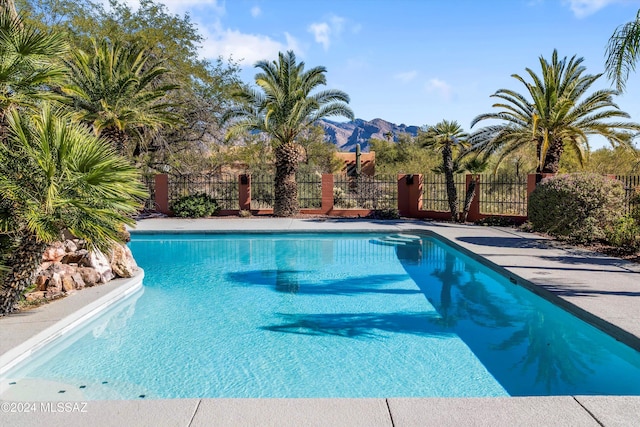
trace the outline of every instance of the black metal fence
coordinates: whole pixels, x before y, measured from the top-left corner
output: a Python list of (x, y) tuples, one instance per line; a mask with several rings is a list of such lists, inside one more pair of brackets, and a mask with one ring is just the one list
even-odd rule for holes
[(239, 203), (239, 197), (238, 180), (237, 176), (228, 174), (221, 174), (217, 175), (195, 175), (169, 176), (168, 193), (169, 205), (180, 198), (189, 195), (200, 193), (206, 193), (216, 200), (221, 209), (238, 209)]
[(148, 210), (156, 210), (157, 208), (155, 201), (155, 175), (142, 175), (142, 182), (147, 189), (149, 195), (147, 199), (145, 200), (143, 209)]
[(385, 209), (397, 209), (398, 200), (397, 185), (397, 176), (389, 175), (380, 175), (372, 176), (362, 175), (358, 176), (334, 175), (334, 187), (333, 191), (335, 208), (340, 209), (370, 209), (374, 210)]
[[(422, 209), (425, 210), (440, 212), (446, 212), (450, 211), (448, 200), (445, 177), (444, 174), (434, 174), (433, 173), (423, 175)], [(457, 192), (458, 210), (462, 212), (466, 188), (466, 176), (463, 174), (454, 174), (454, 182)]]
[(630, 213), (635, 206), (634, 201), (634, 196), (640, 192), (640, 175), (630, 175), (622, 176), (624, 175), (619, 175), (615, 178), (619, 180), (624, 184), (626, 195), (625, 200), (626, 198), (627, 213)]
[(527, 216), (527, 175), (500, 175), (484, 174), (480, 176), (480, 185), (478, 194), (479, 200), (480, 213), (485, 214), (492, 214), (522, 216)]
[(298, 197), (300, 208), (307, 209), (320, 209), (322, 204), (322, 176), (318, 174), (300, 174), (296, 177), (298, 188)]
[(272, 209), (274, 202), (274, 176), (271, 174), (256, 174), (251, 176), (251, 202), (250, 209)]

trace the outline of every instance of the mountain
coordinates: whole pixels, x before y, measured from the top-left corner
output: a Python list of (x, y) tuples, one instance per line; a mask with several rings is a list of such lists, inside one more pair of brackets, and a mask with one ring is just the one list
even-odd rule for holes
[(369, 144), (368, 142), (370, 138), (385, 139), (391, 134), (395, 142), (399, 134), (406, 133), (416, 137), (419, 127), (416, 126), (397, 125), (381, 119), (377, 118), (370, 121), (359, 119), (349, 122), (341, 123), (323, 119), (318, 122), (324, 129), (326, 139), (336, 145), (340, 151), (356, 151), (356, 144), (360, 143), (362, 151), (369, 151)]

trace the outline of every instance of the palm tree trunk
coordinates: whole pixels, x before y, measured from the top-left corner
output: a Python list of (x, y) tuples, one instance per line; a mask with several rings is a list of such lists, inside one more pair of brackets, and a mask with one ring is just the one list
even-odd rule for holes
[(547, 152), (545, 156), (544, 163), (541, 172), (544, 173), (557, 173), (559, 169), (559, 165), (560, 159), (564, 149), (564, 145), (562, 141), (557, 140), (552, 143)]
[(469, 211), (474, 198), (476, 189), (477, 181), (477, 177), (473, 176), (466, 193), (465, 198), (464, 206), (462, 215), (461, 222), (466, 222)]
[(451, 214), (452, 221), (458, 221), (457, 195), (457, 192), (454, 181), (454, 165), (452, 155), (452, 149), (450, 144), (446, 144), (443, 148), (442, 152), (447, 194), (448, 202)]
[(0, 316), (7, 315), (15, 310), (15, 306), (25, 290), (28, 287), (34, 282), (37, 269), (42, 260), (42, 256), (46, 248), (46, 244), (36, 238), (36, 236), (30, 233), (26, 233), (21, 237), (19, 245), (10, 256), (6, 263), (9, 271), (4, 278), (0, 292)]
[(126, 132), (115, 127), (109, 127), (103, 129), (99, 135), (111, 142), (114, 149), (120, 154), (127, 157), (127, 152), (128, 146), (129, 136)]
[(299, 213), (298, 193), (297, 189), (296, 174), (298, 168), (299, 152), (296, 144), (290, 142), (281, 144), (275, 149), (275, 157), (276, 169), (274, 187), (274, 216), (281, 217), (290, 217)]

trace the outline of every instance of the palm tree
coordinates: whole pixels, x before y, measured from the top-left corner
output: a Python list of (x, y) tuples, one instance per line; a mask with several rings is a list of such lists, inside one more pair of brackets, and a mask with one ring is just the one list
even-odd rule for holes
[(69, 69), (67, 84), (62, 89), (65, 96), (64, 102), (75, 111), (74, 119), (91, 125), (96, 135), (102, 136), (111, 142), (119, 153), (124, 155), (128, 154), (128, 144), (132, 136), (141, 139), (144, 131), (157, 130), (164, 126), (173, 126), (179, 122), (172, 105), (162, 100), (167, 92), (177, 88), (177, 84), (164, 84), (162, 78), (169, 70), (159, 65), (161, 61), (153, 62), (151, 53), (136, 44), (122, 44), (105, 40), (98, 44), (94, 39), (92, 52), (88, 53), (78, 49), (73, 52), (71, 59), (64, 61)]
[(629, 22), (617, 28), (609, 40), (606, 49), (606, 59), (605, 66), (608, 78), (616, 84), (616, 88), (620, 91), (624, 91), (628, 77), (630, 72), (635, 70), (636, 65), (640, 51), (640, 10), (639, 10), (634, 21)]
[(423, 146), (441, 152), (442, 156), (442, 165), (445, 176), (448, 202), (453, 222), (458, 220), (458, 209), (457, 192), (454, 181), (455, 163), (453, 157), (453, 151), (464, 149), (467, 145), (467, 140), (468, 136), (456, 121), (450, 121), (444, 120), (433, 126), (429, 126), (421, 137)]
[(464, 163), (463, 169), (472, 174), (473, 176), (470, 182), (465, 195), (463, 210), (460, 221), (465, 223), (475, 195), (477, 185), (478, 175), (485, 171), (488, 165), (487, 161), (478, 157), (476, 157)]
[(9, 134), (7, 139), (0, 147), (0, 192), (6, 202), (0, 218), (0, 229), (9, 231), (18, 245), (6, 261), (9, 271), (5, 276), (0, 289), (0, 316), (14, 311), (14, 305), (27, 286), (31, 285), (47, 244), (60, 239), (64, 229), (99, 249), (105, 249), (120, 240), (119, 231), (124, 224), (133, 225), (130, 215), (137, 211), (146, 195), (146, 190), (139, 180), (139, 172), (123, 157), (118, 155), (107, 142), (94, 136), (85, 126), (72, 122), (69, 116), (56, 115), (46, 102), (40, 112), (22, 116), (15, 110), (10, 111), (7, 119)]
[(12, 10), (11, 3), (7, 6), (6, 2), (0, 5), (0, 58), (0, 126), (5, 127), (4, 118), (8, 109), (15, 105), (34, 105), (34, 100), (41, 99), (53, 94), (46, 90), (46, 85), (56, 81), (62, 77), (63, 69), (54, 63), (56, 59), (65, 53), (67, 46), (62, 34), (46, 33), (26, 23)]
[(486, 155), (499, 153), (497, 165), (510, 154), (515, 152), (530, 144), (535, 144), (538, 164), (537, 173), (557, 173), (560, 159), (565, 147), (574, 150), (581, 162), (584, 160), (589, 135), (602, 135), (613, 145), (628, 145), (632, 135), (640, 129), (640, 125), (630, 122), (610, 122), (604, 120), (618, 118), (629, 118), (628, 114), (620, 110), (612, 98), (618, 93), (613, 90), (597, 90), (589, 95), (585, 94), (602, 74), (593, 75), (585, 74), (585, 67), (581, 65), (583, 58), (572, 57), (568, 62), (566, 57), (560, 60), (555, 49), (550, 63), (540, 56), (541, 77), (528, 68), (526, 70), (533, 82), (529, 82), (516, 73), (512, 76), (526, 87), (530, 98), (510, 89), (500, 89), (492, 96), (502, 100), (492, 106), (503, 109), (499, 112), (479, 115), (472, 122), (472, 127), (480, 121), (488, 119), (496, 119), (506, 123), (486, 127), (475, 133), (471, 139), (474, 150), (484, 151)]
[(274, 216), (292, 216), (299, 212), (296, 177), (300, 156), (300, 151), (296, 138), (318, 120), (330, 116), (343, 116), (353, 120), (354, 114), (347, 105), (350, 96), (340, 90), (325, 90), (310, 94), (313, 90), (326, 83), (326, 68), (321, 66), (305, 70), (304, 62), (296, 63), (294, 51), (288, 51), (285, 55), (280, 51), (277, 62), (259, 61), (255, 66), (261, 70), (254, 78), (259, 90), (241, 88), (235, 94), (240, 103), (226, 112), (223, 118), (225, 122), (232, 121), (227, 134), (228, 139), (245, 131), (259, 131), (270, 135), (274, 148), (276, 168), (274, 187)]

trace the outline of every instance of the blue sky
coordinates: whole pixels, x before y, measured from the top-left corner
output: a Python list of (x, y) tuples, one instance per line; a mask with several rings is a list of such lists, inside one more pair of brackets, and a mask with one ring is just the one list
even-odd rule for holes
[[(163, 0), (171, 12), (190, 15), (206, 39), (202, 47), (203, 58), (231, 57), (242, 65), (241, 78), (248, 83), (253, 80), (256, 60), (277, 58), (277, 52), (292, 49), (307, 67), (321, 65), (327, 68), (328, 87), (344, 90), (351, 96), (350, 105), (357, 117), (367, 120), (381, 118), (398, 124), (417, 125), (434, 124), (443, 119), (456, 120), (468, 131), (472, 119), (479, 114), (492, 111), (492, 94), (499, 88), (513, 89), (525, 94), (525, 87), (510, 76), (515, 72), (524, 76), (526, 66), (538, 72), (540, 55), (550, 60), (554, 47), (563, 56), (582, 56), (588, 73), (603, 73), (607, 41), (617, 27), (634, 19), (640, 5), (640, 0), (323, 0)], [(640, 71), (630, 77), (625, 94), (616, 99), (619, 106), (630, 114), (634, 121), (640, 121)], [(599, 89), (611, 85), (603, 76), (593, 87)], [(592, 141), (592, 149), (604, 145), (606, 141)]]

